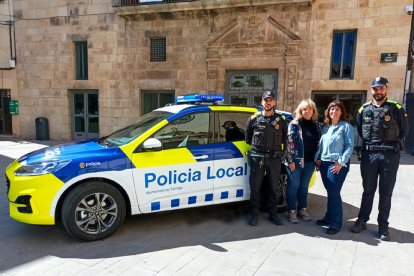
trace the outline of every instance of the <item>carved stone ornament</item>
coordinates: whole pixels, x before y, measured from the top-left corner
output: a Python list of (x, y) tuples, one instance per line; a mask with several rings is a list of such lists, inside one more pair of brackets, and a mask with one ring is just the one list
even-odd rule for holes
[(244, 21), (240, 29), (241, 33), (241, 37), (242, 41), (253, 42), (260, 42), (264, 41), (265, 37), (265, 32), (264, 21), (260, 18), (257, 16), (251, 16), (246, 20)]

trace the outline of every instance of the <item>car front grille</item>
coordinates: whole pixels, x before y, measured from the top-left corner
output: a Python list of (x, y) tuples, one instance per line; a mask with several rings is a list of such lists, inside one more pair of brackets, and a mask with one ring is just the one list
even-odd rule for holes
[(10, 181), (7, 176), (6, 174), (5, 178), (6, 178), (7, 192), (8, 195), (10, 188)]

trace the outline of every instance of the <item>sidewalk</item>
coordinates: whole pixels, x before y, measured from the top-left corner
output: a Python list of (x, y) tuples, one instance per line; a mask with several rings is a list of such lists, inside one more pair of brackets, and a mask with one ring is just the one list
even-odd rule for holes
[[(246, 204), (230, 204), (205, 208), (197, 208), (165, 213), (136, 216), (128, 218), (117, 232), (106, 240), (90, 243), (78, 242), (67, 236), (62, 226), (50, 227), (32, 226), (15, 222), (19, 230), (12, 236), (1, 237), (0, 246), (0, 275), (89, 275), (93, 274), (108, 275), (286, 275), (413, 275), (414, 267), (414, 190), (412, 183), (414, 178), (414, 156), (402, 153), (401, 163), (394, 193), (390, 221), (391, 242), (383, 242), (376, 238), (377, 228), (376, 221), (378, 201), (376, 197), (367, 231), (355, 235), (349, 231), (358, 212), (362, 191), (359, 164), (354, 159), (342, 191), (345, 224), (341, 232), (333, 236), (325, 235), (325, 229), (315, 224), (316, 219), (323, 217), (326, 204), (326, 194), (319, 175), (314, 186), (310, 191), (308, 208), (314, 219), (310, 222), (301, 222), (295, 226), (287, 221), (287, 213), (281, 214), (285, 224), (277, 227), (266, 220), (266, 214), (262, 214), (258, 227), (251, 227), (246, 224)], [(0, 223), (15, 223), (7, 220), (1, 214)]]

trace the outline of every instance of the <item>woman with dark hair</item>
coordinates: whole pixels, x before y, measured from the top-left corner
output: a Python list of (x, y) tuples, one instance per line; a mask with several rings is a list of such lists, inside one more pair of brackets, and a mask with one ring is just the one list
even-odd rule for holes
[(353, 151), (354, 129), (347, 121), (347, 114), (343, 103), (337, 99), (329, 104), (325, 112), (324, 127), (322, 136), (319, 143), (319, 149), (315, 156), (317, 165), (319, 165), (322, 180), (327, 192), (327, 210), (324, 217), (316, 222), (318, 225), (329, 226), (326, 233), (333, 236), (341, 230), (343, 222), (343, 212), (341, 195), (340, 194), (342, 186), (349, 171), (350, 163), (350, 157)]

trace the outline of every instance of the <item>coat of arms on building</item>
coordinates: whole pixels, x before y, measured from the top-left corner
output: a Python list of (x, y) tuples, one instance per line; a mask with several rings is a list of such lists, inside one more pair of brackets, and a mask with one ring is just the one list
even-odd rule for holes
[(262, 19), (256, 16), (250, 16), (242, 25), (240, 29), (242, 42), (243, 41), (256, 42), (260, 42), (264, 41), (265, 37), (265, 30), (264, 23)]

